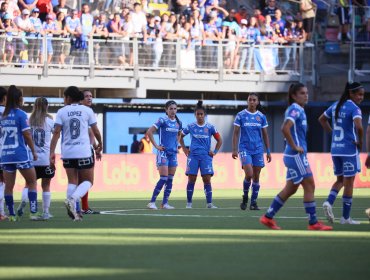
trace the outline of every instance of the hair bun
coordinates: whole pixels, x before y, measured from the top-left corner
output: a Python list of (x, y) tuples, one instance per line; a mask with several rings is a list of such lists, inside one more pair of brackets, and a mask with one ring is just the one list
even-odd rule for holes
[(201, 100), (200, 99), (197, 103), (197, 107), (201, 108), (202, 106), (203, 108), (203, 101)]

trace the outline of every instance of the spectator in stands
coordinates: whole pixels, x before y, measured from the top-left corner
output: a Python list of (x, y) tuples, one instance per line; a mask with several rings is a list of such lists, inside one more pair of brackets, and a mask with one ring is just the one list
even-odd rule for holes
[(191, 27), (190, 31), (191, 41), (193, 48), (195, 48), (195, 56), (196, 68), (200, 69), (204, 68), (203, 61), (202, 53), (203, 39), (205, 36), (204, 31), (204, 27), (203, 22), (200, 18), (200, 11), (201, 10), (198, 9), (194, 10), (193, 15), (190, 19)]
[(153, 153), (153, 144), (151, 142), (147, 133), (145, 133), (144, 137), (141, 139), (140, 144), (140, 153)]
[(158, 30), (156, 25), (155, 22), (155, 17), (149, 13), (148, 18), (148, 23), (146, 29), (146, 37), (147, 39), (144, 45), (144, 53), (142, 61), (143, 66), (152, 66), (154, 63), (154, 43), (156, 39), (157, 30)]
[(88, 64), (88, 52), (87, 54), (88, 46), (88, 41), (90, 37), (92, 37), (95, 32), (95, 26), (93, 25), (94, 19), (92, 15), (90, 13), (90, 9), (89, 5), (85, 3), (86, 4), (82, 4), (81, 11), (81, 37), (80, 35), (81, 43), (79, 58), (80, 56), (80, 62), (83, 66)]
[(12, 33), (17, 31), (18, 30), (14, 24), (13, 23), (10, 14), (5, 14), (3, 17), (3, 25), (5, 32), (6, 36), (5, 41), (3, 56), (3, 60), (4, 64), (12, 63), (15, 50), (15, 42), (14, 42), (12, 37)]
[(205, 34), (205, 38), (204, 57), (206, 62), (205, 66), (209, 69), (216, 69), (217, 67), (217, 47), (218, 41), (221, 37), (220, 31), (219, 33), (216, 23), (217, 17), (217, 13), (218, 12), (212, 11), (209, 16), (209, 21), (204, 26)]
[(18, 0), (18, 4), (19, 8), (23, 10), (23, 9), (27, 9), (27, 10), (31, 11), (35, 8), (38, 1), (39, 0)]
[(66, 0), (59, 0), (58, 3), (59, 4), (55, 6), (54, 5), (53, 10), (56, 15), (59, 12), (63, 12), (65, 16), (69, 16), (72, 10), (73, 9), (66, 4)]
[(81, 35), (81, 24), (80, 20), (78, 16), (78, 11), (76, 10), (72, 10), (71, 15), (71, 17), (68, 17), (66, 21), (66, 29), (68, 33), (71, 37), (71, 57), (70, 64), (73, 64), (76, 54), (76, 49), (77, 39), (79, 39)]
[(280, 9), (276, 9), (275, 14), (275, 19), (272, 24), (276, 26), (277, 25), (278, 25), (280, 30), (280, 34), (284, 35), (285, 23), (286, 23), (284, 19), (282, 19), (282, 13)]
[(177, 20), (177, 16), (173, 13), (171, 13), (169, 20), (165, 26), (165, 31), (164, 29), (165, 34), (164, 41), (164, 48), (162, 58), (163, 62), (163, 66), (166, 67), (165, 71), (169, 71), (169, 68), (174, 68), (176, 64), (176, 48), (175, 41), (178, 37), (180, 27)]
[(8, 5), (8, 9), (7, 7), (6, 11), (10, 16), (13, 23), (13, 19), (21, 14), (20, 10), (18, 6), (18, 1), (14, 0), (4, 0), (3, 3), (7, 3)]
[(6, 3), (5, 1), (1, 3), (0, 10), (0, 20), (3, 21), (3, 16), (4, 18), (5, 14), (10, 14), (8, 13), (8, 9), (9, 5), (7, 1)]
[(198, 5), (198, 0), (192, 0), (189, 6), (190, 7), (188, 7), (184, 10), (182, 14), (186, 16), (187, 20), (189, 20), (189, 19), (193, 14), (196, 9), (199, 9)]
[[(42, 28), (43, 30), (43, 35), (47, 37), (47, 51), (46, 49), (47, 57), (47, 63), (50, 64), (51, 62), (54, 51), (52, 45), (52, 41), (53, 33), (54, 35), (57, 31), (57, 27), (54, 21), (53, 22), (53, 17), (51, 14), (46, 16), (46, 20), (43, 24)], [(44, 48), (43, 44), (41, 44), (40, 57), (40, 63), (44, 63), (43, 56), (44, 52)]]
[[(33, 25), (30, 20), (30, 11), (24, 8), (20, 16), (17, 16), (14, 20), (14, 22), (18, 29), (20, 37), (21, 35), (22, 40), (17, 40), (17, 51), (19, 51), (23, 55), (28, 57), (28, 47), (29, 43), (25, 36), (30, 34), (30, 33), (35, 31)], [(28, 59), (27, 57), (27, 61), (28, 63)]]
[(39, 18), (39, 14), (40, 12), (38, 8), (34, 8), (31, 13), (30, 18), (30, 20), (33, 26), (34, 31), (32, 31), (26, 35), (32, 38), (28, 39), (29, 45), (29, 51), (28, 55), (29, 57), (29, 61), (32, 63), (37, 63), (37, 61), (39, 57), (39, 52), (41, 48), (42, 40), (42, 23), (40, 19)]
[(249, 71), (251, 70), (252, 62), (252, 60), (254, 56), (254, 45), (260, 43), (260, 35), (261, 37), (260, 31), (257, 20), (254, 16), (250, 18), (249, 26), (247, 32), (247, 39), (249, 43), (248, 55), (247, 66), (246, 68), (248, 72)]
[(140, 151), (140, 143), (137, 139), (137, 134), (134, 134), (133, 137), (133, 143), (131, 145), (130, 149), (130, 153), (139, 153)]
[(226, 33), (226, 38), (228, 41), (225, 48), (224, 57), (224, 63), (225, 69), (229, 70), (229, 74), (231, 69), (234, 69), (235, 62), (235, 58), (238, 51), (239, 43), (239, 42), (238, 38), (236, 34), (236, 30), (230, 27), (228, 27)]
[(240, 23), (241, 25), (241, 20), (243, 19), (247, 19), (248, 15), (246, 6), (242, 5), (239, 8), (238, 12), (235, 14), (235, 18), (239, 25)]
[(46, 17), (48, 14), (53, 12), (53, 8), (52, 5), (51, 0), (38, 0), (36, 5), (39, 10), (40, 10), (40, 14), (39, 17), (42, 22), (46, 21)]
[(56, 49), (57, 51), (59, 67), (62, 68), (66, 68), (66, 66), (65, 59), (69, 56), (71, 48), (70, 37), (70, 35), (67, 30), (66, 25), (66, 21), (64, 11), (63, 13), (60, 9), (57, 13), (55, 23), (57, 27), (57, 33), (53, 36), (61, 39), (57, 41), (54, 42), (58, 44), (57, 45)]
[[(305, 31), (306, 36), (305, 40), (307, 41), (311, 41), (311, 35), (313, 30), (315, 14), (315, 7), (314, 2), (313, 4), (311, 0), (301, 0), (300, 6), (300, 10), (302, 15), (303, 23), (303, 27)], [(309, 42), (306, 42), (307, 45), (313, 46), (313, 44)]]
[(349, 30), (349, 26), (351, 19), (350, 11), (351, 7), (351, 5), (349, 1), (345, 0), (340, 0), (342, 1), (338, 1), (339, 8), (338, 6), (337, 10), (337, 14), (339, 18), (340, 28), (338, 35), (338, 40), (340, 41), (345, 39), (350, 40), (351, 40), (351, 36)]
[(185, 10), (190, 7), (191, 0), (171, 0), (172, 6), (171, 12), (172, 10), (174, 13), (179, 15), (184, 13)]
[[(94, 24), (95, 24), (95, 31), (94, 38), (95, 38), (99, 40), (107, 40), (109, 35), (107, 27), (107, 19), (106, 14), (102, 12), (97, 19)], [(96, 65), (100, 65), (102, 61), (104, 56), (101, 59), (101, 53), (106, 54), (107, 47), (105, 42), (96, 42), (94, 46), (95, 53), (94, 57)], [(107, 64), (105, 58), (103, 64)]]
[(134, 36), (134, 29), (132, 21), (132, 15), (131, 13), (127, 13), (124, 20), (123, 24), (121, 28), (121, 31), (123, 38), (125, 50), (125, 55), (127, 59), (128, 56), (128, 64), (129, 66), (133, 66), (133, 49), (130, 42)]
[(132, 21), (134, 29), (135, 36), (144, 40), (142, 41), (146, 41), (146, 31), (147, 21), (146, 16), (144, 12), (142, 12), (142, 8), (140, 3), (135, 3), (134, 6), (134, 10), (132, 13)]
[(259, 9), (254, 9), (254, 17), (256, 17), (257, 21), (259, 25), (259, 26), (263, 26), (264, 22), (265, 22), (265, 18), (262, 14), (261, 10)]
[(270, 15), (273, 22), (276, 20), (275, 17), (275, 13), (277, 9), (276, 2), (278, 0), (268, 0), (268, 5), (262, 10), (262, 14), (263, 16)]
[(158, 16), (155, 16), (156, 31), (155, 36), (155, 40), (153, 46), (154, 58), (153, 67), (158, 68), (159, 66), (163, 51), (163, 38), (165, 35), (165, 24), (162, 25), (161, 20), (162, 19)]
[(112, 38), (113, 42), (110, 42), (109, 47), (109, 53), (111, 61), (113, 61), (113, 65), (118, 65), (122, 67), (124, 67), (125, 63), (125, 58), (123, 46), (121, 39), (122, 36), (121, 31), (121, 18), (119, 13), (115, 13), (112, 19), (108, 22), (107, 26), (108, 34), (109, 32), (109, 37)]

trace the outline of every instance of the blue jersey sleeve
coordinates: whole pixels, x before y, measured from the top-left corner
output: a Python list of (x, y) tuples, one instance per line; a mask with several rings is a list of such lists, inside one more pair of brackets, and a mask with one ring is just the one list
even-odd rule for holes
[(241, 127), (241, 119), (239, 114), (238, 114), (235, 119), (234, 121), (234, 125), (237, 126)]
[(182, 130), (182, 134), (185, 136), (189, 134), (190, 132), (190, 130), (189, 125), (183, 129)]
[(353, 120), (357, 118), (363, 119), (362, 118), (362, 113), (360, 108), (356, 107), (352, 110), (351, 114), (352, 112), (352, 118)]
[(265, 115), (263, 115), (262, 118), (262, 122), (261, 127), (264, 128), (268, 127), (268, 124), (267, 119)]
[(214, 134), (218, 133), (217, 129), (212, 125), (210, 129), (210, 135), (216, 135)]
[(299, 118), (301, 113), (298, 108), (296, 108), (292, 106), (288, 108), (288, 111), (285, 117), (285, 120), (291, 120), (294, 124), (298, 118)]
[(163, 126), (164, 126), (165, 122), (163, 118), (162, 117), (158, 119), (157, 122), (156, 122), (152, 125), (154, 126), (158, 129)]
[(26, 113), (22, 112), (19, 117), (20, 125), (22, 132), (26, 130), (29, 130), (30, 128), (28, 118)]
[(324, 114), (327, 119), (331, 119), (332, 117), (333, 106), (330, 106), (324, 113)]

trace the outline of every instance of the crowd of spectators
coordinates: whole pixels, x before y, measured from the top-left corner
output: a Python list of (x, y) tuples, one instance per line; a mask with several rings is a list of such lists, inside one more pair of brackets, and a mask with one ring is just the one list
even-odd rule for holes
[[(273, 69), (284, 70), (290, 62), (296, 68), (297, 44), (305, 42), (310, 47), (314, 28), (314, 19), (317, 14), (324, 20), (323, 10), (330, 11), (332, 0), (323, 0), (280, 1), (276, 0), (244, 1), (204, 0), (143, 0), (139, 1), (127, 0), (84, 1), (68, 0), (5, 0), (0, 3), (1, 54), (3, 65), (15, 62), (26, 64), (30, 62), (39, 64), (56, 62), (61, 68), (71, 63), (88, 64), (88, 42), (91, 37), (98, 39), (94, 44), (94, 61), (96, 65), (117, 65), (123, 68), (134, 65), (132, 38), (136, 37), (139, 42), (139, 62), (141, 66), (173, 68), (176, 58), (176, 46), (174, 42), (181, 41), (184, 63), (190, 63), (190, 67), (205, 69), (217, 69), (218, 44), (222, 41), (223, 47), (224, 68), (233, 71), (251, 71), (252, 64), (256, 72), (264, 69), (267, 57)], [(264, 45), (289, 46), (282, 51), (277, 48), (269, 48), (268, 53), (264, 53), (257, 47)], [(47, 37), (46, 52), (42, 49), (46, 46), (41, 43), (40, 37)], [(350, 40), (347, 30), (343, 29), (344, 34)], [(235, 8), (231, 6), (230, 2), (237, 3)], [(76, 4), (82, 4), (80, 11)], [(12, 40), (16, 33), (18, 40)], [(324, 2), (326, 9), (321, 8)], [(44, 52), (48, 57), (43, 57)], [(367, 5), (366, 0), (362, 4)]]

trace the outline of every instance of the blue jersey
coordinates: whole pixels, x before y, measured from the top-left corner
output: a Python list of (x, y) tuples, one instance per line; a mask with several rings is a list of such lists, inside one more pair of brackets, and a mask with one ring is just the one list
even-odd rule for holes
[(23, 111), (19, 109), (12, 109), (9, 113), (7, 117), (3, 117), (0, 122), (1, 130), (1, 142), (2, 146), (1, 155), (1, 163), (3, 164), (24, 163), (33, 160), (30, 154), (30, 150), (26, 144), (23, 135), (23, 131), (30, 130), (27, 114)]
[(176, 153), (177, 153), (178, 147), (178, 134), (180, 130), (181, 132), (182, 126), (181, 128), (181, 123), (179, 124), (176, 120), (172, 120), (167, 117), (163, 118), (159, 118), (157, 122), (153, 124), (159, 131), (158, 130), (159, 138), (159, 145), (164, 146), (165, 148), (165, 152), (169, 154)]
[(201, 126), (196, 123), (192, 123), (187, 126), (182, 132), (183, 135), (186, 135), (190, 133), (191, 137), (190, 152), (190, 154), (195, 155), (208, 155), (210, 150), (211, 150), (211, 140), (212, 136), (216, 134), (217, 132), (216, 128), (212, 125), (207, 123)]
[(332, 126), (333, 130), (332, 134), (331, 151), (332, 156), (352, 156), (358, 153), (356, 145), (353, 143), (358, 141), (356, 129), (354, 123), (354, 119), (358, 118), (362, 119), (362, 114), (360, 109), (355, 103), (348, 99), (340, 108), (337, 121), (335, 118), (335, 113), (337, 102), (328, 108), (323, 114), (330, 120), (332, 120)]
[[(307, 120), (305, 112), (303, 108), (296, 103), (291, 104), (285, 112), (285, 116), (284, 121), (289, 120), (293, 121), (293, 126), (289, 129), (292, 136), (294, 142), (296, 146), (302, 147), (305, 153), (307, 153), (307, 144), (306, 140), (307, 126)], [(285, 149), (284, 154), (291, 155), (297, 154), (297, 151), (293, 150), (287, 141)]]
[(240, 127), (239, 147), (239, 151), (245, 151), (249, 154), (259, 154), (264, 152), (263, 144), (262, 131), (263, 128), (268, 127), (266, 116), (259, 111), (252, 113), (246, 109), (238, 113), (234, 121), (234, 125)]

